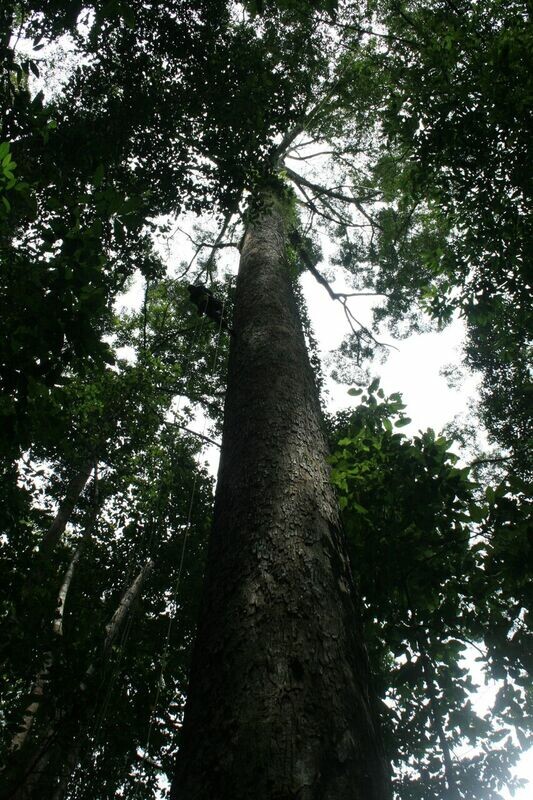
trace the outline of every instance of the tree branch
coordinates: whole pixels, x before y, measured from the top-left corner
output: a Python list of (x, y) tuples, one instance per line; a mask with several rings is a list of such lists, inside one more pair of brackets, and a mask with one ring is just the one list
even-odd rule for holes
[(58, 510), (55, 517), (43, 538), (39, 546), (39, 553), (41, 557), (47, 556), (55, 547), (58, 543), (63, 533), (75, 507), (87, 483), (95, 465), (92, 459), (85, 463), (79, 471), (71, 479), (67, 487), (65, 497)]
[(154, 567), (154, 562), (150, 559), (142, 568), (134, 581), (121, 598), (120, 602), (109, 623), (106, 627), (106, 637), (104, 643), (104, 653), (108, 653), (123, 623), (125, 618), (139, 594), (146, 579), (150, 574)]
[(374, 227), (381, 227), (376, 221), (372, 219), (364, 209), (360, 201), (355, 198), (337, 191), (328, 189), (312, 182), (295, 172), (289, 166), (284, 167), (287, 176), (299, 186), (305, 186), (315, 192), (318, 197), (324, 195), (332, 199), (335, 199), (355, 206), (365, 219)]
[(274, 151), (274, 164), (277, 166), (290, 146), (299, 135), (304, 132), (304, 127), (302, 123), (299, 123), (285, 135), (281, 142)]
[(286, 157), (292, 160), (307, 161), (314, 158), (326, 155), (336, 155), (336, 150), (325, 150), (312, 153), (307, 156), (297, 155), (291, 155), (291, 152), (294, 152), (294, 150), (289, 150)]
[[(311, 258), (307, 252), (298, 231), (293, 231), (291, 235), (291, 241), (297, 247), (301, 257), (306, 267), (320, 284), (326, 289), (332, 300), (340, 302), (343, 307), (345, 315), (353, 333), (359, 336), (362, 334), (378, 346), (391, 348), (398, 350), (394, 345), (378, 341), (367, 327), (356, 318), (351, 310), (348, 306), (347, 301), (350, 297), (357, 296), (369, 296), (380, 295), (380, 293), (339, 293), (334, 291), (327, 280), (317, 269)], [(354, 328), (352, 322), (356, 323), (358, 329)]]
[(135, 756), (139, 761), (147, 764), (155, 768), (159, 771), (163, 773), (167, 774), (165, 768), (158, 762), (154, 759), (147, 755), (140, 753), (137, 749)]
[(494, 463), (501, 463), (506, 462), (512, 460), (512, 456), (495, 456), (491, 457), (486, 457), (474, 459), (469, 465), (469, 467), (477, 466), (485, 464)]
[(210, 444), (211, 444), (219, 448), (221, 447), (221, 444), (213, 439), (201, 433), (194, 431), (187, 427), (176, 422), (174, 423), (176, 427), (180, 428), (188, 433), (198, 437)]

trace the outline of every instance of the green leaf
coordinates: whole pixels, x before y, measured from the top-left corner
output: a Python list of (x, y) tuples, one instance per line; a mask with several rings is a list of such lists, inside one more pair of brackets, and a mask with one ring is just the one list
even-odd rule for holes
[(120, 13), (125, 22), (127, 26), (130, 30), (135, 30), (136, 20), (135, 13), (128, 3), (125, 3), (121, 5)]
[(97, 167), (93, 175), (92, 183), (95, 187), (99, 187), (102, 183), (105, 173), (104, 166), (101, 162)]
[(395, 427), (400, 428), (404, 427), (410, 424), (412, 420), (411, 419), (411, 418), (406, 417), (402, 417), (402, 418), (394, 422)]
[(478, 523), (482, 521), (484, 517), (484, 512), (483, 508), (473, 503), (470, 503), (468, 509), (470, 517), (473, 521)]
[(522, 751), (525, 752), (530, 748), (531, 744), (531, 739), (520, 727), (516, 727), (515, 729), (517, 737), (519, 741)]

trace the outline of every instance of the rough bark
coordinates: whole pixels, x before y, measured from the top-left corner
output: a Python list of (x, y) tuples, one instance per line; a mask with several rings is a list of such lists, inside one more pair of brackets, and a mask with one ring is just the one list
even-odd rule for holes
[(326, 460), (327, 451), (316, 387), (308, 359), (285, 256), (286, 233), (281, 209), (275, 204), (248, 230), (243, 243), (237, 288), (221, 457), (201, 617), (191, 671), (190, 686), (171, 797), (176, 800), (379, 800), (390, 797), (388, 773), (372, 708), (366, 652), (362, 643), (351, 576)]
[(26, 708), (23, 717), (21, 727), (13, 737), (10, 746), (10, 752), (15, 752), (21, 749), (24, 745), (31, 731), (35, 719), (41, 705), (53, 660), (53, 654), (49, 650), (45, 655), (44, 662), (42, 667), (37, 674), (31, 692), (32, 700)]

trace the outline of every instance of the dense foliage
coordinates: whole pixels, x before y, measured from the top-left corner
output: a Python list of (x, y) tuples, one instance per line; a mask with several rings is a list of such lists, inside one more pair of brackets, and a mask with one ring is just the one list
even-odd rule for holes
[[(510, 770), (520, 746), (527, 743), (532, 709), (527, 707), (532, 644), (526, 609), (532, 607), (527, 564), (531, 557), (527, 518), (527, 487), (519, 480), (484, 489), (471, 479), (469, 467), (460, 468), (448, 442), (430, 430), (410, 438), (399, 431), (409, 422), (399, 395), (386, 398), (376, 379), (353, 413), (343, 412), (335, 421), (336, 438), (342, 434), (331, 460), (351, 549), (352, 561), (364, 600), (366, 635), (387, 725), (389, 753), (397, 769), (397, 792), (401, 798), (439, 798), (444, 797), (497, 798), (502, 784), (514, 784)], [(479, 713), (472, 698), (474, 684), (468, 662), (475, 658), (482, 679), (504, 680), (489, 708)], [(452, 754), (464, 747), (464, 755), (459, 760)]]
[[(367, 253), (367, 274), (360, 270), (360, 252), (345, 244), (342, 260), (348, 264), (357, 256), (356, 280), (386, 297), (375, 318), (399, 323), (407, 318), (415, 328), (421, 324), (421, 309), (441, 325), (458, 315), (466, 322), (465, 363), (482, 375), (480, 417), (492, 438), (513, 455), (515, 469), (530, 475), (531, 335), (532, 164), (529, 144), (533, 120), (531, 5), (526, 2), (473, 2), (378, 0), (371, 4), (377, 22), (384, 26), (382, 35), (367, 36), (358, 25), (348, 32), (354, 47), (347, 57), (348, 96), (353, 95), (353, 106), (360, 126), (375, 131), (370, 157), (358, 179), (376, 203), (374, 236)], [(363, 46), (354, 49), (362, 35)]]

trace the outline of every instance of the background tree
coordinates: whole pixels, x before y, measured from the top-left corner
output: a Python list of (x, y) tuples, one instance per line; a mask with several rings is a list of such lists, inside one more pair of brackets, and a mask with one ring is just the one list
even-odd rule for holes
[[(399, 394), (386, 398), (375, 378), (356, 410), (339, 414), (333, 423), (333, 437), (339, 442), (331, 460), (354, 566), (364, 600), (366, 637), (379, 686), (387, 732), (388, 750), (396, 766), (396, 791), (401, 798), (452, 797), (497, 798), (502, 784), (520, 785), (510, 772), (520, 745), (527, 746), (530, 713), (527, 697), (530, 666), (531, 636), (524, 613), (530, 603), (526, 587), (528, 539), (526, 517), (519, 523), (514, 507), (528, 501), (519, 482), (511, 488), (506, 482), (483, 492), (467, 468), (458, 467), (458, 457), (449, 450), (450, 443), (430, 430), (410, 438), (399, 432), (408, 423)], [(472, 658), (492, 678), (505, 678), (488, 713), (480, 714), (472, 700), (473, 679), (466, 660)], [(502, 546), (506, 549), (506, 569), (498, 557)], [(460, 759), (456, 754), (459, 747), (465, 750)]]
[[(176, 704), (175, 676), (184, 670), (191, 637), (198, 586), (192, 588), (201, 576), (203, 540), (209, 524), (211, 481), (194, 460), (201, 438), (187, 433), (186, 407), (176, 421), (168, 417), (169, 400), (181, 391), (184, 378), (181, 368), (188, 363), (200, 388), (202, 371), (206, 375), (209, 409), (213, 415), (214, 349), (208, 366), (205, 362), (211, 345), (200, 322), (171, 337), (171, 351), (162, 343), (159, 323), (164, 306), (174, 306), (167, 314), (185, 321), (176, 304), (179, 294), (166, 281), (149, 292), (145, 311), (117, 322), (117, 342), (138, 348), (136, 364), (118, 361), (115, 369), (69, 386), (69, 448), (62, 439), (44, 449), (47, 470), (35, 470), (44, 450), (36, 447), (24, 469), (26, 487), (35, 504), (17, 526), (6, 531), (4, 546), (4, 673), (12, 686), (3, 703), (7, 722), (3, 732), (5, 747), (14, 751), (5, 797), (62, 795), (70, 786), (71, 772), (77, 767), (87, 797), (125, 779), (126, 765), (138, 765), (137, 743), (124, 734), (134, 725), (138, 730), (138, 743), (144, 749), (150, 721), (150, 739), (159, 746), (161, 728), (170, 724), (159, 717), (169, 690)], [(72, 458), (89, 452), (95, 464), (68, 521), (68, 526), (46, 557), (32, 551), (48, 516), (46, 507), (54, 496), (63, 497), (72, 473)], [(131, 624), (140, 607), (141, 591), (148, 630)], [(147, 779), (138, 769), (131, 786)], [(135, 579), (151, 563), (141, 585)], [(51, 483), (45, 496), (44, 481)], [(173, 333), (169, 323), (164, 332)]]
[(528, 143), (531, 127), (531, 8), (528, 2), (474, 4), (444, 0), (403, 2), (380, 0), (370, 6), (382, 28), (375, 35), (346, 16), (338, 23), (346, 42), (347, 86), (354, 121), (375, 133), (373, 150), (367, 150), (365, 168), (356, 175), (380, 204), (376, 209), (374, 235), (363, 270), (359, 242), (345, 242), (340, 259), (347, 267), (352, 263), (358, 284), (381, 293), (385, 300), (376, 312), (376, 321), (410, 322), (409, 331), (420, 325), (421, 309), (441, 326), (458, 315), (466, 324), (465, 363), (481, 375), (481, 420), (492, 439), (512, 456), (513, 470), (529, 474), (531, 460), (530, 405), (531, 280), (529, 267), (531, 246), (531, 155)]

